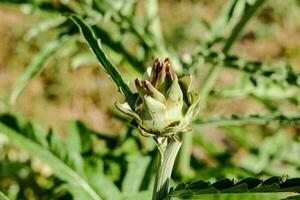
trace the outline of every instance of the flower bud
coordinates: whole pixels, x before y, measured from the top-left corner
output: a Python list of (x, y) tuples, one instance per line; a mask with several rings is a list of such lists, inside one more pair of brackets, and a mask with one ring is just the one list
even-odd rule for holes
[(152, 68), (148, 68), (143, 78), (144, 79), (135, 79), (135, 85), (138, 93), (138, 97), (134, 106), (134, 108), (130, 108), (129, 104), (126, 102), (122, 104), (117, 103), (116, 105), (118, 109), (129, 116), (133, 117), (141, 133), (146, 136), (164, 136), (176, 134), (182, 132), (188, 131), (190, 123), (197, 110), (199, 103), (199, 99), (198, 95), (190, 91), (191, 76), (184, 76), (179, 79), (174, 71), (172, 70), (169, 58), (166, 58), (163, 62), (157, 59), (154, 62)]

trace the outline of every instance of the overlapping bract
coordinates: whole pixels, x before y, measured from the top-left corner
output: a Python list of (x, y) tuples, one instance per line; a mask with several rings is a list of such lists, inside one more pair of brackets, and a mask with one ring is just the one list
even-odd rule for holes
[(131, 108), (127, 102), (121, 104), (117, 103), (116, 105), (118, 109), (129, 116), (133, 117), (142, 135), (149, 136), (164, 136), (176, 134), (182, 132), (188, 131), (190, 123), (197, 110), (199, 103), (199, 96), (191, 91), (190, 92), (191, 76), (184, 76), (179, 79), (171, 67), (170, 61), (168, 58), (163, 61), (156, 59), (153, 64), (152, 68), (148, 68), (142, 79), (135, 79), (135, 85), (138, 93), (138, 97), (133, 109)]

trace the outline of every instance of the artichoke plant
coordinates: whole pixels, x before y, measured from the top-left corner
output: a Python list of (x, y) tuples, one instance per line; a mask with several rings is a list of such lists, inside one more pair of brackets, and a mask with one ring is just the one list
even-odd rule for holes
[(131, 116), (142, 134), (142, 135), (147, 136), (161, 137), (174, 135), (180, 133), (188, 131), (190, 123), (197, 110), (199, 103), (199, 96), (190, 90), (191, 82), (191, 76), (188, 75), (178, 78), (176, 74), (171, 67), (170, 59), (166, 58), (163, 62), (158, 59), (154, 61), (153, 66), (148, 68), (142, 79), (135, 79), (135, 85), (138, 93), (138, 97), (134, 105), (130, 107), (128, 103), (126, 102), (122, 104), (118, 103), (116, 105), (119, 110), (125, 114)]

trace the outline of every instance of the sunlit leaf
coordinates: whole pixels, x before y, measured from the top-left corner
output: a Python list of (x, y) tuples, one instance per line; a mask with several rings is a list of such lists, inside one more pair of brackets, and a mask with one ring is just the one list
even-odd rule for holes
[(210, 182), (200, 181), (189, 184), (181, 184), (177, 186), (174, 190), (169, 193), (168, 198), (177, 197), (191, 198), (195, 196), (206, 194), (234, 193), (268, 193), (285, 192), (289, 192), (300, 193), (300, 178), (285, 179), (280, 177), (272, 177), (263, 181), (262, 179), (253, 178), (247, 178), (240, 181), (236, 181), (228, 179), (224, 179), (217, 181), (213, 183)]
[(100, 43), (100, 39), (96, 38), (95, 34), (91, 28), (79, 17), (75, 15), (70, 15), (69, 18), (74, 21), (79, 28), (80, 28), (81, 32), (86, 40), (90, 46), (91, 50), (93, 51), (101, 65), (106, 72), (111, 78), (114, 82), (120, 91), (125, 97), (130, 104), (131, 105), (135, 104), (134, 103), (135, 99), (131, 91), (128, 86), (124, 81), (122, 77), (114, 65), (110, 62), (105, 54), (102, 49)]
[(9, 200), (8, 197), (6, 197), (1, 191), (0, 193), (0, 200)]

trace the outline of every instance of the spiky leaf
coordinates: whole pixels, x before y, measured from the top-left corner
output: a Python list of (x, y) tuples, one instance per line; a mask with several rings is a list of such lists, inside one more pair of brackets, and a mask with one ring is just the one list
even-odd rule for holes
[(210, 182), (200, 181), (189, 184), (181, 184), (177, 186), (174, 190), (169, 193), (168, 198), (179, 197), (190, 198), (194, 196), (206, 194), (234, 193), (268, 193), (287, 192), (291, 192), (300, 193), (300, 178), (285, 179), (280, 177), (272, 177), (263, 181), (262, 179), (253, 178), (247, 178), (240, 181), (236, 181), (228, 179), (219, 180), (213, 183)]

